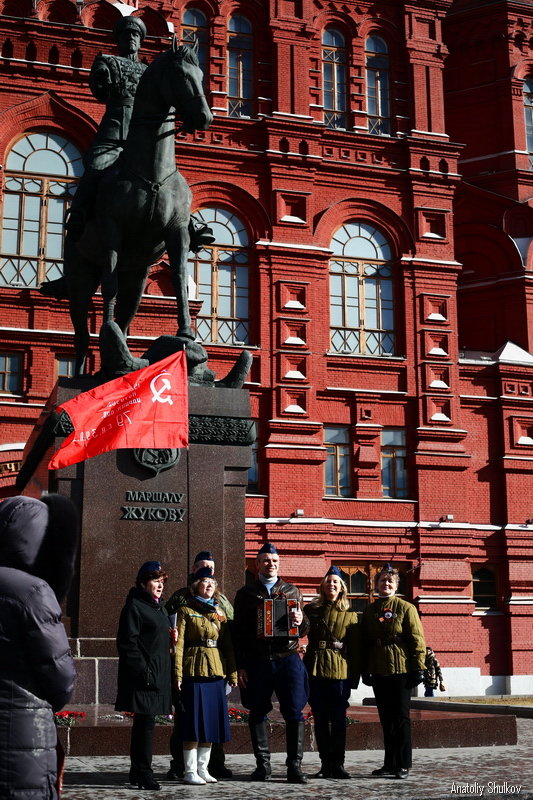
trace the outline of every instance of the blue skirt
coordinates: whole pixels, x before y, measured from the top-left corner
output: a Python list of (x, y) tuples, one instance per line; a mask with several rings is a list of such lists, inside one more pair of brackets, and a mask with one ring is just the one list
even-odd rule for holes
[(230, 730), (225, 691), (224, 678), (199, 678), (185, 677), (182, 682), (181, 693), (181, 700), (184, 710), (180, 717), (180, 737), (181, 741), (204, 742), (208, 743), (213, 742), (222, 743), (230, 740)]

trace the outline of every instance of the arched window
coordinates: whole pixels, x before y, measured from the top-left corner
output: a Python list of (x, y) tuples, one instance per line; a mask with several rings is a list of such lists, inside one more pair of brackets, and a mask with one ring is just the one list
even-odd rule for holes
[(384, 235), (370, 224), (354, 220), (347, 223), (337, 230), (330, 244), (334, 254), (330, 261), (330, 309), (331, 347), (334, 352), (371, 355), (375, 356), (392, 355), (395, 351), (392, 272), (390, 247)]
[(197, 335), (200, 340), (207, 343), (232, 344), (249, 343), (248, 288), (249, 239), (247, 231), (239, 218), (222, 208), (204, 208), (194, 214), (195, 218), (212, 228), (215, 238), (215, 244), (204, 248), (197, 254), (190, 253), (189, 264), (189, 272), (196, 284), (198, 299), (202, 300), (203, 304), (197, 319)]
[(378, 36), (369, 36), (365, 44), (366, 84), (368, 127), (369, 134), (382, 135), (391, 133), (390, 106), (390, 85), (388, 47), (384, 40)]
[(61, 276), (63, 263), (63, 224), (66, 210), (76, 189), (77, 181), (83, 171), (81, 155), (75, 146), (58, 134), (49, 132), (33, 132), (18, 141), (9, 152), (6, 161), (3, 212), (0, 247), (0, 284), (21, 287), (36, 287), (44, 280), (52, 280)]
[(322, 38), (322, 63), (324, 122), (327, 127), (346, 129), (347, 125), (347, 59), (344, 35), (334, 28), (328, 28), (323, 31)]
[(209, 81), (208, 66), (209, 61), (208, 56), (208, 28), (206, 16), (203, 12), (195, 8), (191, 7), (184, 10), (182, 21), (182, 43), (188, 45), (193, 46), (196, 41), (198, 42), (198, 57), (199, 65), (202, 70), (204, 78), (203, 82), (205, 87)]
[(530, 157), (530, 166), (533, 167), (533, 77), (529, 77), (524, 80), (523, 90), (525, 117), (526, 139), (526, 144)]
[(228, 114), (233, 117), (252, 116), (253, 84), (253, 48), (252, 27), (250, 21), (242, 15), (234, 15), (229, 19), (228, 58)]

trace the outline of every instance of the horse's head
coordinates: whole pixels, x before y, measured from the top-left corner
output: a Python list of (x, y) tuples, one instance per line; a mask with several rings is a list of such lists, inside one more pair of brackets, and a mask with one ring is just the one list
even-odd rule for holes
[(166, 66), (164, 82), (167, 90), (170, 94), (168, 98), (171, 105), (176, 109), (177, 115), (182, 121), (182, 130), (188, 133), (192, 133), (196, 130), (206, 130), (214, 119), (205, 97), (202, 82), (203, 74), (198, 62), (197, 51), (197, 42), (193, 48), (178, 44), (175, 36), (172, 47), (165, 55)]

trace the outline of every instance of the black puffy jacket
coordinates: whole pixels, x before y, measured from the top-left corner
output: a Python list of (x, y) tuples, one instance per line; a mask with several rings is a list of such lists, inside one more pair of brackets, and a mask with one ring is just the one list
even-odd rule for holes
[(119, 660), (117, 697), (115, 706), (116, 710), (152, 715), (166, 715), (172, 713), (171, 686), (171, 661), (169, 649), (169, 620), (164, 604), (156, 601), (145, 591), (134, 587), (130, 591), (120, 617), (117, 641)]
[[(58, 599), (62, 599), (72, 575), (77, 542), (77, 514), (70, 500), (49, 494), (43, 501), (25, 497), (10, 498), (0, 503), (0, 799), (5, 800), (56, 800), (57, 757), (56, 750), (57, 735), (53, 712), (62, 708), (71, 696), (75, 675), (74, 664), (63, 624)], [(49, 582), (42, 579), (45, 574)]]

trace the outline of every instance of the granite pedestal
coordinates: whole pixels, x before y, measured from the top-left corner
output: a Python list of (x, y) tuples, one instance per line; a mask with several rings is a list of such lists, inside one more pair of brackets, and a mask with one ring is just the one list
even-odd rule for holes
[[(231, 598), (244, 581), (245, 499), (251, 444), (254, 439), (254, 425), (250, 417), (248, 392), (241, 389), (189, 386), (190, 449), (177, 451), (127, 450), (113, 451), (48, 474), (45, 467), (50, 453), (41, 462), (27, 493), (38, 494), (43, 488), (70, 497), (80, 509), (82, 525), (78, 570), (64, 610), (65, 620), (77, 661), (78, 678), (72, 703), (109, 703), (115, 700), (117, 670), (115, 639), (120, 611), (140, 565), (147, 560), (160, 560), (169, 575), (165, 596), (185, 585), (193, 557), (199, 550), (210, 549), (215, 556), (217, 577), (223, 592)], [(89, 379), (59, 380), (56, 392), (48, 406), (52, 409), (96, 384)]]

